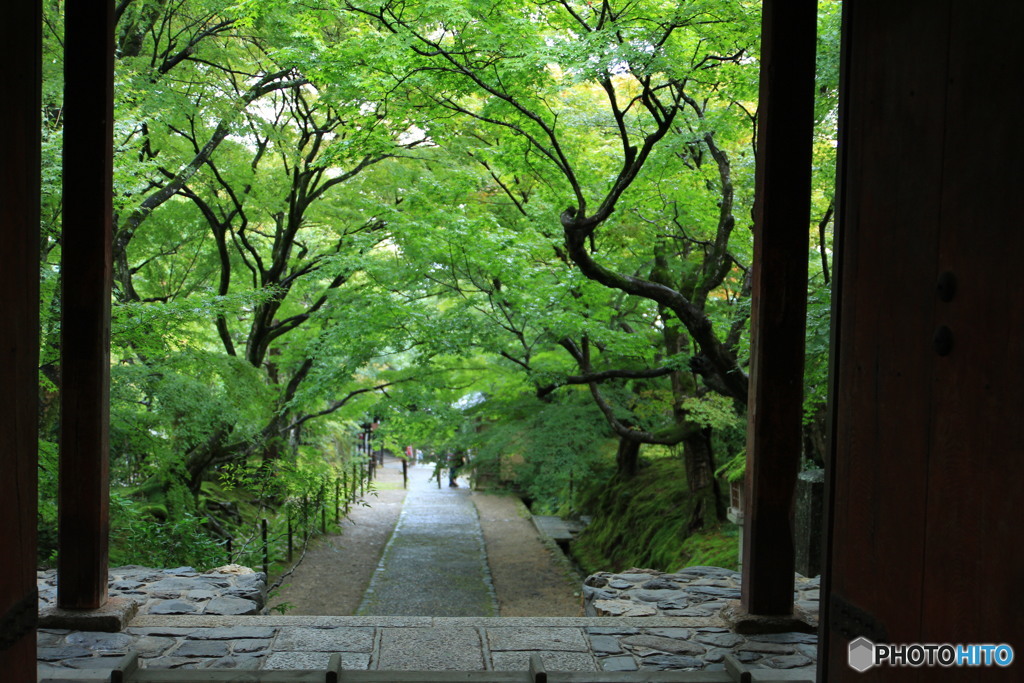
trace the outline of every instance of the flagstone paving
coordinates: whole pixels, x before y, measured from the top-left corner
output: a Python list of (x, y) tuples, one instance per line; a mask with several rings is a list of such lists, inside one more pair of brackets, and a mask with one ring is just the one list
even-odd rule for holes
[[(816, 635), (795, 632), (748, 636), (733, 632), (719, 614), (739, 593), (739, 574), (714, 567), (688, 568), (672, 574), (641, 570), (594, 574), (582, 585), (587, 617), (498, 617), (477, 514), (467, 488), (439, 488), (428, 479), (430, 468), (412, 468), (405, 509), (356, 616), (317, 616), (217, 614), (226, 599), (262, 603), (264, 576), (223, 568), (202, 575), (186, 567), (163, 571), (140, 568), (113, 571), (111, 588), (138, 598), (145, 607), (120, 634), (45, 628), (39, 630), (40, 681), (109, 680), (109, 670), (130, 652), (138, 652), (143, 668), (225, 669), (325, 669), (333, 653), (340, 653), (344, 670), (427, 670), (498, 671), (527, 670), (531, 654), (541, 654), (547, 671), (722, 671), (726, 654), (777, 677), (797, 673), (803, 681), (813, 679), (817, 648)], [(817, 612), (818, 580), (796, 577), (795, 600), (806, 612)], [(41, 605), (52, 601), (53, 577), (40, 574)]]
[(467, 486), (437, 488), (429, 467), (416, 467), (409, 470), (409, 487), (398, 523), (356, 615), (403, 616), (495, 616), (499, 613), (491, 580), (479, 519)]
[[(664, 597), (654, 591), (678, 591), (670, 599), (674, 607), (691, 599), (691, 615), (608, 617), (477, 617), (363, 616), (343, 617), (287, 616), (139, 615), (121, 634), (42, 629), (39, 634), (39, 658), (44, 680), (56, 683), (68, 669), (107, 670), (130, 651), (138, 651), (144, 668), (324, 669), (333, 653), (342, 653), (343, 668), (351, 670), (526, 670), (531, 653), (540, 653), (548, 671), (582, 671), (723, 670), (725, 655), (732, 654), (743, 664), (764, 669), (805, 671), (812, 679), (817, 653), (816, 635), (794, 632), (746, 636), (732, 632), (720, 616), (721, 591), (705, 592), (707, 588), (731, 589), (732, 577), (710, 567), (706, 573), (692, 571), (684, 576), (665, 575), (645, 580), (675, 583), (673, 588), (634, 588), (642, 581), (639, 572), (603, 575), (589, 582), (620, 586), (617, 599)], [(810, 602), (813, 581), (801, 580), (802, 595)], [(684, 577), (695, 583), (696, 592), (687, 593)]]
[(343, 668), (351, 670), (526, 670), (532, 653), (540, 653), (549, 671), (722, 670), (725, 653), (734, 653), (741, 662), (771, 669), (812, 669), (816, 655), (816, 636), (800, 633), (740, 636), (732, 633), (718, 617), (636, 617), (518, 618), (250, 616), (246, 617), (176, 616), (142, 615), (123, 633), (106, 634), (45, 630), (40, 631), (40, 662), (50, 681), (60, 680), (60, 669), (108, 669), (131, 650), (139, 651), (143, 667), (168, 668), (325, 669), (332, 653), (342, 653)]

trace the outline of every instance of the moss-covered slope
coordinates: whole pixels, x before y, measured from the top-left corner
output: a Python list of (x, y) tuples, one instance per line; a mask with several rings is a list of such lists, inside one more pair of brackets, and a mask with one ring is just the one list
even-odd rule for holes
[(613, 478), (604, 484), (589, 491), (583, 503), (584, 510), (593, 517), (592, 522), (573, 543), (571, 549), (576, 560), (586, 572), (617, 571), (631, 567), (644, 567), (668, 572), (692, 565), (709, 565), (736, 568), (738, 551), (737, 529), (729, 523), (692, 534), (690, 527), (693, 516), (695, 500), (689, 496), (682, 462), (675, 458), (660, 458), (643, 467), (635, 478), (627, 480)]

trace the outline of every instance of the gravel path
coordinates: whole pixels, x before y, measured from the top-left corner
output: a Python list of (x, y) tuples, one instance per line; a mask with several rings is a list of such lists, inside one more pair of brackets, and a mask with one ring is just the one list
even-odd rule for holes
[(503, 617), (566, 617), (583, 616), (581, 590), (583, 577), (578, 575), (551, 540), (546, 545), (539, 537), (525, 505), (516, 496), (479, 492), (473, 492), (473, 501), (477, 505), (493, 582), (499, 602), (499, 614)]
[(268, 601), (269, 610), (273, 613), (283, 610), (286, 615), (350, 616), (354, 614), (373, 575), (385, 546), (398, 520), (406, 494), (403, 489), (400, 463), (396, 469), (393, 463), (385, 463), (373, 485), (373, 490), (352, 508), (348, 517), (342, 521), (342, 533), (323, 536), (313, 541), (304, 558), (280, 588)]
[[(540, 540), (522, 503), (516, 497), (468, 491), (465, 480), (460, 479), (460, 489), (439, 488), (428, 481), (433, 465), (420, 465), (409, 469), (412, 498), (422, 496), (425, 503), (452, 499), (460, 505), (458, 519), (468, 519), (474, 506), (463, 506), (470, 501), (475, 504), (480, 530), (471, 535), (478, 549), (481, 530), (499, 616), (581, 616), (582, 610), (579, 596), (581, 578), (573, 575), (564, 561)], [(366, 497), (367, 507), (357, 506), (343, 523), (342, 534), (322, 537), (311, 547), (303, 561), (269, 603), (271, 609), (286, 603), (286, 615), (355, 615), (376, 572), (385, 548), (399, 520), (406, 492), (402, 490), (401, 462), (387, 457), (376, 483), (379, 491)], [(422, 557), (415, 577), (394, 584), (398, 596), (403, 589), (410, 598), (427, 585), (452, 588), (458, 583), (451, 573), (438, 575)], [(449, 610), (457, 597), (450, 595), (441, 602)], [(454, 535), (444, 532), (445, 543), (433, 543), (437, 547), (448, 545)], [(429, 613), (413, 609), (400, 613), (425, 616)]]

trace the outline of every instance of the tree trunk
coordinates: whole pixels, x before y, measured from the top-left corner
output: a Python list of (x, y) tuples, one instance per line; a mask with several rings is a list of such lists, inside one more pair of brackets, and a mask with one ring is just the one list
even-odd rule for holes
[(616, 459), (617, 465), (617, 476), (624, 479), (631, 478), (637, 474), (639, 469), (639, 454), (641, 442), (624, 436), (620, 437)]
[(691, 530), (712, 526), (725, 518), (726, 512), (718, 481), (714, 475), (714, 459), (711, 441), (711, 430), (693, 424), (682, 440), (684, 450), (683, 454), (689, 490), (692, 496), (703, 499), (696, 503)]
[(185, 470), (188, 477), (187, 486), (197, 501), (199, 496), (203, 479), (207, 470), (219, 460), (224, 458), (224, 452), (222, 448), (223, 442), (234, 428), (219, 427), (206, 440), (186, 453), (185, 458)]

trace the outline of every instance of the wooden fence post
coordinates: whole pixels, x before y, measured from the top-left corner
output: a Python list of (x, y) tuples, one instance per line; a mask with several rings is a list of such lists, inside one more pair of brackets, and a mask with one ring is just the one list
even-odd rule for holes
[(261, 524), (263, 551), (263, 572), (269, 581), (269, 556), (268, 533), (268, 523), (266, 518), (263, 518)]

